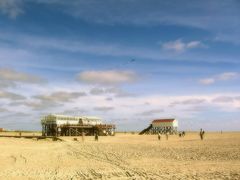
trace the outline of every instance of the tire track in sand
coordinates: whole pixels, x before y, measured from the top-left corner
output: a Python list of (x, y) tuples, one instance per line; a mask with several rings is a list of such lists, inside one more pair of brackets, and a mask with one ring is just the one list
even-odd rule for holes
[[(107, 163), (118, 168), (123, 171), (126, 177), (131, 178), (143, 178), (145, 179), (149, 177), (161, 177), (156, 173), (148, 173), (142, 170), (138, 169), (134, 169), (129, 167), (129, 163), (117, 157), (118, 156), (113, 153), (110, 153), (102, 151), (99, 148), (97, 154), (92, 152), (91, 147), (90, 150), (91, 151), (87, 151), (86, 151), (82, 148), (80, 149), (76, 147), (71, 144), (67, 143), (66, 146), (69, 151), (70, 149), (70, 151), (75, 158), (81, 159), (82, 157), (87, 159), (91, 159), (90, 158), (97, 161)], [(86, 176), (86, 175), (78, 172), (79, 175), (87, 177)], [(96, 172), (94, 173), (89, 172), (93, 175), (97, 173)], [(98, 179), (99, 177), (100, 176), (98, 172)], [(88, 150), (89, 150), (89, 149), (90, 145), (88, 148)], [(102, 155), (104, 156), (99, 156)]]

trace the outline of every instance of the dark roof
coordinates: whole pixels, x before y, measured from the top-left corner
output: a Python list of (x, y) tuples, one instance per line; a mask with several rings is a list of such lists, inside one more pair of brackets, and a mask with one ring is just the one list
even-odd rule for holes
[(176, 119), (156, 119), (152, 121), (152, 123), (156, 123), (167, 122), (172, 122)]

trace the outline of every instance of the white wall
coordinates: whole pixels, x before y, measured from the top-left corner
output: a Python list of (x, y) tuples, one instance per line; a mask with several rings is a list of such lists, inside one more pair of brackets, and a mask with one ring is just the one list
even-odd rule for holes
[(175, 120), (172, 122), (154, 122), (152, 123), (153, 127), (178, 127), (178, 122), (179, 121)]

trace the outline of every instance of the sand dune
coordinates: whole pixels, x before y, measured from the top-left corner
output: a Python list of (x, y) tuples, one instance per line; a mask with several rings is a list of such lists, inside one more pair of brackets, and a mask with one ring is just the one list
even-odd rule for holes
[(157, 136), (147, 135), (118, 134), (114, 137), (100, 137), (99, 141), (95, 142), (93, 137), (86, 137), (83, 143), (81, 137), (77, 137), (79, 141), (73, 141), (73, 137), (63, 137), (63, 142), (47, 140), (40, 140), (17, 138), (0, 138), (0, 179), (240, 179), (240, 133), (207, 133), (204, 141), (199, 140), (198, 133), (188, 133), (183, 139), (176, 136), (170, 136), (168, 142), (163, 135), (161, 141), (157, 141)]

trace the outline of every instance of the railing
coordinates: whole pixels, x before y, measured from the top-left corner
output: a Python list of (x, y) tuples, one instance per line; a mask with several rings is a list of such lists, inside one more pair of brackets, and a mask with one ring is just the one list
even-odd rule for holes
[(76, 128), (92, 128), (96, 127), (102, 129), (115, 129), (115, 125), (111, 124), (105, 124), (93, 125), (89, 125), (75, 124), (63, 124), (57, 127), (64, 128), (68, 127), (71, 128), (69, 127)]

